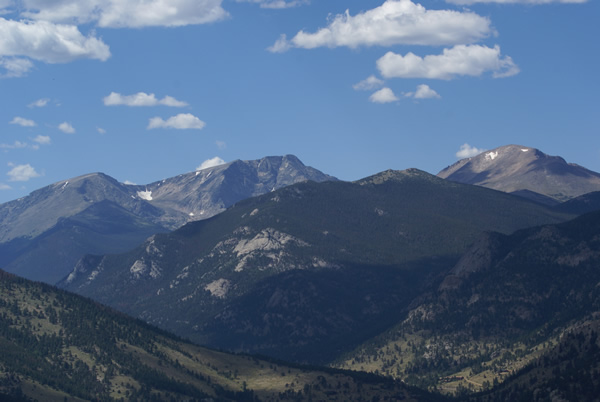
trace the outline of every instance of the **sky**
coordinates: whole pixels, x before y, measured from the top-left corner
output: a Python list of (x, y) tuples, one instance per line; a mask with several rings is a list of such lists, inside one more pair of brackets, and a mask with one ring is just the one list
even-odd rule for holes
[(251, 160), (267, 156), (293, 154), (308, 165), (344, 180), (355, 180), (389, 169), (418, 168), (434, 174), (460, 159), (507, 144), (534, 147), (600, 173), (600, 80), (597, 73), (600, 62), (600, 1), (588, 0), (335, 0), (0, 0), (0, 203), (16, 199), (49, 184), (88, 173), (103, 172), (124, 183), (144, 184), (236, 159)]

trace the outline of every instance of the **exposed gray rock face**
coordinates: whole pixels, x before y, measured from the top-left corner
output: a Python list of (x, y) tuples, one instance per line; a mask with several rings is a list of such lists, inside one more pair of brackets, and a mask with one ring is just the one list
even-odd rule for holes
[(233, 162), (211, 168), (185, 174), (136, 188), (136, 192), (147, 199), (151, 197), (150, 203), (165, 212), (160, 222), (172, 230), (190, 221), (205, 219), (218, 214), (230, 206), (243, 199), (259, 195), (299, 182), (309, 180), (319, 182), (337, 179), (305, 165), (294, 155), (287, 155), (282, 157), (266, 157), (260, 160), (246, 161), (237, 160)]
[[(562, 202), (587, 193), (600, 190), (600, 174), (589, 170), (575, 164), (568, 163), (561, 157), (548, 155), (537, 149), (518, 145), (507, 145), (480, 154), (474, 157), (461, 160), (438, 173), (439, 177), (463, 183), (478, 185), (518, 195), (538, 201), (545, 196), (557, 201)], [(545, 199), (544, 203), (548, 204), (552, 202)]]

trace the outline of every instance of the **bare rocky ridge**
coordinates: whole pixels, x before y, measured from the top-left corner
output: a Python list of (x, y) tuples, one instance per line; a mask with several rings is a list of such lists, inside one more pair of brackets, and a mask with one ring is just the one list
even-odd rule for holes
[(463, 183), (478, 185), (514, 194), (547, 204), (563, 202), (587, 193), (600, 190), (600, 174), (571, 163), (567, 163), (564, 159), (558, 156), (550, 156), (534, 148), (517, 145), (507, 145), (480, 154), (474, 157), (463, 159), (439, 172), (438, 177)]

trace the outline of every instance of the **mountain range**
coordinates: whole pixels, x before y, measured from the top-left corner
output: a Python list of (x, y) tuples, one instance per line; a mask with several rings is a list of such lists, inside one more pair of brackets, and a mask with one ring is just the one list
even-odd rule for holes
[(507, 145), (485, 152), (473, 157), (463, 159), (439, 172), (437, 176), (454, 181), (483, 186), (518, 195), (551, 205), (555, 205), (590, 192), (600, 191), (600, 173), (594, 172), (573, 163), (568, 163), (561, 157), (548, 155), (537, 149), (518, 145)]
[(253, 161), (237, 161), (155, 182), (145, 186), (126, 185), (102, 173), (89, 174), (56, 183), (38, 190), (23, 198), (0, 205), (0, 267), (27, 278), (54, 284), (68, 274), (79, 258), (88, 253), (97, 254), (123, 252), (136, 246), (153, 234), (173, 230), (188, 222), (213, 216), (240, 200), (268, 192), (299, 181), (310, 180), (319, 181), (336, 179), (303, 164), (295, 156), (288, 155), (281, 157), (268, 157)]
[[(0, 207), (0, 264), (85, 296), (200, 344), (236, 352), (259, 354), (267, 357), (234, 356), (201, 348), (71, 294), (1, 273), (0, 396), (12, 400), (81, 398), (99, 391), (106, 400), (126, 395), (129, 399), (210, 398), (221, 400), (396, 399), (445, 400), (441, 393), (466, 401), (537, 400), (594, 400), (600, 391), (600, 341), (600, 270), (600, 192), (596, 181), (600, 175), (532, 148), (510, 145), (461, 161), (434, 176), (417, 169), (390, 170), (353, 182), (342, 182), (305, 166), (292, 156), (233, 163), (141, 186), (125, 185), (98, 173), (55, 184)], [(336, 369), (310, 369), (298, 363), (327, 365)], [(389, 377), (428, 392), (406, 387)], [(364, 371), (387, 376), (385, 381)]]
[(354, 182), (307, 182), (295, 184), (265, 195), (245, 200), (211, 219), (191, 223), (172, 233), (153, 236), (139, 247), (125, 254), (85, 257), (59, 286), (94, 299), (199, 343), (235, 351), (265, 354), (286, 360), (321, 364), (329, 362), (403, 319), (405, 310), (413, 299), (428, 288), (433, 278), (451, 267), (482, 231), (495, 230), (507, 234), (521, 228), (567, 220), (573, 216), (521, 198), (486, 188), (447, 181), (416, 169), (388, 171)]

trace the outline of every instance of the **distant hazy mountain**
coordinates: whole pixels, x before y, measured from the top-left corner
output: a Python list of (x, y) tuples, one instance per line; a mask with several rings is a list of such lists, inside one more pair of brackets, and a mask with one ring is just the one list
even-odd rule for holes
[(303, 367), (251, 356), (233, 355), (200, 347), (86, 299), (40, 283), (35, 283), (0, 271), (0, 365), (2, 372), (0, 379), (0, 401), (7, 401), (193, 401), (288, 401), (331, 400), (360, 401), (383, 400), (430, 401), (439, 399), (419, 390), (409, 390), (399, 381), (362, 373), (312, 367)]
[(431, 283), (431, 278), (451, 267), (474, 239), (484, 230), (496, 230), (505, 233), (537, 224), (562, 221), (570, 217), (524, 199), (489, 189), (447, 181), (415, 169), (403, 171), (387, 171), (354, 183), (343, 182), (301, 183), (261, 196), (249, 199), (208, 220), (190, 223), (173, 233), (154, 236), (139, 248), (122, 255), (86, 256), (60, 286), (92, 298), (201, 343), (238, 351), (256, 352), (298, 361), (323, 362), (330, 360), (400, 321), (409, 303)]
[(483, 186), (529, 198), (535, 201), (549, 204), (563, 202), (586, 193), (600, 190), (600, 174), (589, 170), (575, 164), (569, 163), (559, 156), (550, 156), (537, 149), (518, 145), (508, 145), (484, 152), (474, 157), (463, 159), (439, 172), (438, 176), (453, 181)]
[(266, 157), (259, 160), (243, 161), (239, 160), (218, 166), (177, 176), (143, 186), (138, 186), (134, 188), (137, 197), (147, 200), (154, 206), (164, 211), (165, 215), (161, 218), (160, 223), (170, 229), (175, 229), (190, 221), (205, 219), (223, 211), (240, 200), (259, 195), (296, 183), (304, 181), (312, 181), (319, 182), (337, 179), (305, 165), (296, 157), (292, 155), (288, 155), (281, 157)]
[(190, 221), (208, 218), (243, 199), (268, 192), (304, 180), (322, 181), (335, 179), (303, 164), (294, 156), (288, 155), (281, 157), (268, 157), (254, 161), (236, 161), (219, 166), (181, 175), (144, 186), (125, 185), (102, 173), (89, 174), (56, 183), (36, 191), (23, 198), (0, 205), (0, 266), (6, 270), (33, 279), (53, 283), (67, 275), (77, 260), (87, 253), (100, 254), (126, 251), (141, 243), (152, 234), (172, 230)]

